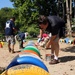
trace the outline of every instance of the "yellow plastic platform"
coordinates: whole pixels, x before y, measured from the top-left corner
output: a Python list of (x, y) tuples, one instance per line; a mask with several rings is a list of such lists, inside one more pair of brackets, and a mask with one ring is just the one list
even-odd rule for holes
[(23, 66), (21, 69), (21, 67), (17, 68), (11, 68), (3, 72), (1, 75), (50, 75), (48, 72), (41, 68), (37, 66), (31, 65), (25, 65), (27, 66)]

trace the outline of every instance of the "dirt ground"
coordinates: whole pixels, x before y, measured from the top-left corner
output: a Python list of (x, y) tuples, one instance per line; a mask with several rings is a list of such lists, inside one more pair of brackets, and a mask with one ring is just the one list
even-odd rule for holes
[[(47, 50), (41, 47), (38, 47), (38, 49), (39, 49), (43, 59), (43, 61), (47, 67), (49, 71), (50, 75), (75, 75), (75, 45), (63, 43), (60, 43), (60, 51), (59, 55), (60, 63), (53, 65), (49, 65), (49, 61), (46, 61), (45, 59), (45, 55), (50, 53), (51, 50), (49, 50), (51, 49)], [(20, 50), (19, 47), (18, 43), (15, 44), (15, 49), (16, 53), (12, 54), (8, 52), (7, 45), (5, 42), (3, 48), (0, 48), (0, 67), (6, 68), (13, 58), (17, 55), (18, 55)], [(25, 41), (24, 47), (26, 45), (28, 41), (26, 43)]]

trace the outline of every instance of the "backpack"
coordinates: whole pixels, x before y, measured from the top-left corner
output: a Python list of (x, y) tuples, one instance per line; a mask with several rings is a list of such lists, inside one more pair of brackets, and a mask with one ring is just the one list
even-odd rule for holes
[(11, 21), (7, 21), (6, 23), (5, 30), (5, 35), (13, 35), (13, 29), (11, 25)]

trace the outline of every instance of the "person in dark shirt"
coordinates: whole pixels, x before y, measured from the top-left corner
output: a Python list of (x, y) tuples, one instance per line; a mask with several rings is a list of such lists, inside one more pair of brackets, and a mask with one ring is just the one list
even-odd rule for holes
[(17, 35), (17, 39), (19, 43), (19, 48), (21, 48), (19, 49), (24, 48), (23, 45), (23, 41), (25, 38), (25, 33), (23, 32), (19, 32)]
[(5, 34), (6, 40), (8, 44), (8, 48), (9, 52), (15, 53), (14, 52), (14, 48), (15, 40), (14, 33), (16, 30), (14, 20), (15, 22), (15, 17), (11, 17), (10, 20), (7, 21), (5, 25)]
[(41, 15), (38, 20), (39, 25), (38, 23), (40, 30), (40, 38), (42, 38), (42, 35), (44, 30), (52, 34), (52, 35), (46, 46), (48, 48), (51, 44), (51, 62), (50, 60), (49, 64), (56, 64), (60, 61), (58, 60), (59, 50), (59, 37), (60, 39), (63, 35), (60, 36), (61, 32), (60, 34), (61, 29), (65, 26), (65, 22), (60, 18), (56, 16), (47, 16)]

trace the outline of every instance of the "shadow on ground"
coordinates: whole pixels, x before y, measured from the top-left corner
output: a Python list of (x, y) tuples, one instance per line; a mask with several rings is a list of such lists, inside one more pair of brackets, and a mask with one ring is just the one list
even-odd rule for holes
[(61, 51), (68, 52), (75, 53), (75, 46), (72, 47), (62, 48)]
[(15, 53), (17, 53), (21, 52), (20, 49), (19, 51), (15, 51)]
[(0, 74), (6, 69), (4, 67), (0, 67)]
[(58, 58), (62, 61), (59, 62), (66, 62), (75, 60), (75, 56), (66, 56)]

